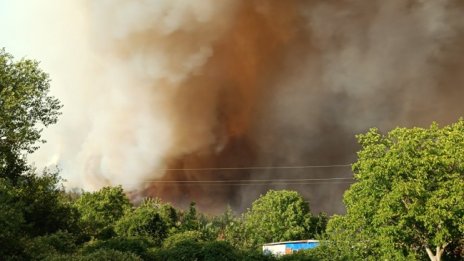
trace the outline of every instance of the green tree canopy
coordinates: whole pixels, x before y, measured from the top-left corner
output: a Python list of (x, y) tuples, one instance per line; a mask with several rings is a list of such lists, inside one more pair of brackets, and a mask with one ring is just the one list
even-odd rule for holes
[(85, 233), (93, 237), (100, 238), (106, 238), (112, 236), (114, 233), (114, 225), (124, 214), (131, 206), (131, 205), (121, 186), (116, 187), (105, 187), (93, 193), (87, 192), (83, 193), (81, 197), (76, 200), (75, 205), (80, 213), (82, 226), (85, 231)]
[(247, 240), (246, 244), (253, 246), (264, 243), (289, 240), (297, 240), (304, 239), (312, 235), (308, 235), (309, 227), (308, 227), (311, 222), (311, 215), (308, 203), (297, 192), (285, 190), (278, 191), (270, 190), (268, 193), (254, 201), (251, 208), (247, 210), (244, 216), (244, 230)]
[(42, 175), (38, 176), (31, 173), (23, 174), (14, 187), (11, 181), (5, 178), (0, 178), (0, 245), (2, 246), (0, 250), (0, 256), (5, 257), (10, 257), (15, 256), (25, 259), (31, 259), (25, 257), (23, 249), (29, 247), (27, 242), (34, 237), (47, 235), (61, 231), (66, 231), (78, 234), (78, 212), (65, 198), (65, 192), (59, 185), (60, 180), (55, 172), (44, 171)]
[(164, 204), (157, 200), (148, 199), (135, 209), (126, 211), (125, 215), (115, 224), (115, 231), (118, 235), (128, 237), (147, 237), (152, 239), (157, 245), (161, 245), (162, 241), (168, 236), (169, 225), (173, 223), (171, 217)]
[(353, 165), (356, 181), (344, 195), (347, 211), (347, 215), (337, 217), (330, 221), (328, 229), (336, 246), (350, 245), (351, 251), (357, 253), (356, 258), (366, 259), (370, 258), (395, 260), (406, 259), (423, 259), (428, 255), (431, 260), (439, 260), (450, 244), (463, 239), (464, 230), (464, 121), (460, 120), (456, 123), (440, 129), (436, 123), (429, 128), (396, 128), (384, 136), (376, 129), (371, 129), (368, 133), (356, 136), (362, 148), (358, 155), (358, 161)]
[(181, 222), (179, 229), (181, 231), (189, 231), (198, 230), (200, 227), (200, 223), (198, 217), (196, 207), (196, 203), (191, 201), (188, 211), (184, 212), (181, 213), (180, 224)]
[(42, 128), (54, 123), (56, 123), (61, 105), (57, 99), (48, 95), (50, 86), (48, 75), (38, 67), (39, 63), (33, 60), (23, 59), (18, 61), (14, 61), (13, 56), (7, 53), (4, 49), (0, 49), (0, 175), (4, 177), (8, 177), (13, 180), (27, 169), (23, 154), (32, 152), (38, 148), (37, 144), (40, 140), (41, 136)]
[(66, 198), (66, 193), (60, 182), (61, 180), (57, 171), (51, 171), (46, 168), (40, 176), (33, 173), (28, 173), (23, 176), (17, 184), (16, 191), (17, 200), (25, 205), (23, 209), (24, 218), (26, 222), (25, 231), (32, 236), (38, 236), (53, 233), (62, 230), (66, 230), (70, 232), (77, 232), (79, 228), (78, 225), (79, 214), (76, 209)]

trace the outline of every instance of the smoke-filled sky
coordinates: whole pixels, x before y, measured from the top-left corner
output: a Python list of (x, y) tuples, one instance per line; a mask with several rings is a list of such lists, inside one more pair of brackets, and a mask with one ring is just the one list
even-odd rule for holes
[(386, 131), (397, 126), (425, 126), (435, 121), (446, 125), (463, 115), (464, 72), (464, 2), (457, 0), (300, 0), (194, 0), (0, 0), (0, 45), (18, 58), (25, 57), (39, 60), (52, 79), (52, 93), (65, 104), (60, 122), (45, 131), (43, 136), (49, 141), (31, 158), (38, 167), (58, 163), (68, 186), (95, 190), (102, 186), (122, 184), (134, 197), (157, 196), (181, 206), (194, 199), (202, 209), (215, 211), (229, 204), (239, 211), (269, 188), (298, 190), (310, 201), (313, 211), (343, 212), (342, 194), (349, 184), (315, 184), (245, 185), (148, 183), (147, 180), (236, 180), (351, 177), (350, 168), (223, 170), (194, 170), (204, 168), (348, 164), (356, 160), (357, 145), (354, 135), (374, 126)]

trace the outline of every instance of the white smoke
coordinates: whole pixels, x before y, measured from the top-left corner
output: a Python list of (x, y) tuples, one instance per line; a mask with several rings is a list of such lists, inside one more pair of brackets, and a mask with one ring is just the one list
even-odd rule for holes
[[(177, 153), (173, 145), (176, 141), (172, 134), (169, 107), (181, 84), (188, 76), (201, 73), (201, 67), (213, 53), (211, 46), (227, 25), (227, 12), (232, 11), (231, 1), (212, 1), (190, 2), (165, 0), (151, 1), (70, 1), (66, 2), (49, 0), (34, 3), (21, 19), (24, 26), (18, 42), (29, 38), (28, 34), (34, 34), (40, 47), (26, 48), (27, 56), (47, 62), (43, 69), (52, 74), (52, 93), (64, 103), (63, 114), (58, 124), (45, 131), (44, 136), (48, 141), (32, 158), (39, 167), (45, 164), (58, 164), (68, 185), (92, 189), (107, 185), (121, 184), (127, 188), (135, 188), (146, 179), (153, 178), (154, 170), (164, 168), (165, 155)], [(10, 12), (22, 12), (26, 2), (12, 4)], [(205, 146), (196, 140), (180, 150), (192, 151), (198, 146)], [(38, 12), (45, 19), (35, 19)]]

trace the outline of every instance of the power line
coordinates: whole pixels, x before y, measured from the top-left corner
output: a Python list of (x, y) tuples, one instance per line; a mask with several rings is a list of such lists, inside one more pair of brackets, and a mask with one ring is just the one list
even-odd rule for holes
[(291, 166), (267, 166), (245, 167), (222, 167), (200, 168), (172, 168), (160, 169), (160, 171), (200, 171), (221, 170), (258, 170), (279, 169), (299, 169), (320, 168), (334, 168), (349, 167), (352, 165), (350, 164), (335, 164), (331, 165), (313, 165)]
[(336, 177), (334, 178), (317, 178), (295, 179), (269, 179), (249, 180), (245, 179), (237, 180), (145, 180), (144, 183), (241, 183), (246, 182), (252, 184), (262, 182), (265, 184), (280, 182), (297, 182), (320, 181), (334, 181), (353, 180), (353, 178), (343, 177)]
[[(352, 184), (355, 182), (351, 181), (344, 181), (342, 182), (294, 182), (266, 183), (208, 183), (208, 185), (217, 186), (262, 186), (283, 185), (315, 185), (328, 184), (332, 185), (337, 184), (335, 185), (346, 184)], [(175, 186), (182, 185), (188, 185), (186, 186), (195, 185), (202, 185), (202, 183), (166, 183), (162, 186), (177, 185)]]

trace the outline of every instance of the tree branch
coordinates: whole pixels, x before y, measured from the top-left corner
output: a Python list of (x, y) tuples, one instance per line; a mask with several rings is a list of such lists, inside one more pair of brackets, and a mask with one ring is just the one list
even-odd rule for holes
[(426, 251), (431, 261), (435, 261), (435, 257), (430, 249), (431, 248), (426, 247)]

